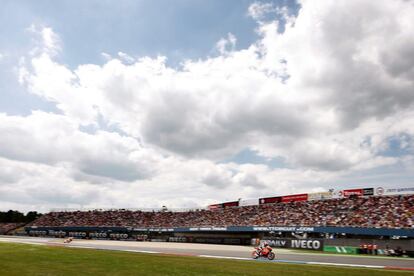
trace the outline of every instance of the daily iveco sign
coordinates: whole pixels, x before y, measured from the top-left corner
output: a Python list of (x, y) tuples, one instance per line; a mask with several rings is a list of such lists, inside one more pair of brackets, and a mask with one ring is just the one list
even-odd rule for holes
[(322, 240), (310, 239), (264, 239), (266, 240), (262, 240), (262, 242), (267, 242), (270, 246), (275, 247), (287, 248), (298, 249), (319, 250), (319, 251), (323, 250), (323, 242)]

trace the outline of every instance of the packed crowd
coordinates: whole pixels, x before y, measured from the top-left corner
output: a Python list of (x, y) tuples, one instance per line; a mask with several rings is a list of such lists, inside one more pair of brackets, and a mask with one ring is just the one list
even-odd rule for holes
[(40, 226), (110, 226), (154, 228), (163, 227), (206, 227), (245, 226), (338, 226), (365, 227), (404, 228), (412, 228), (414, 219), (414, 195), (396, 196), (364, 197), (281, 203), (277, 203), (228, 208), (215, 210), (202, 210), (182, 212), (174, 212), (166, 211), (150, 212), (123, 210), (101, 211), (51, 212), (34, 221), (31, 225)]
[(11, 231), (20, 227), (24, 225), (24, 223), (0, 223), (0, 233), (1, 235), (6, 234)]

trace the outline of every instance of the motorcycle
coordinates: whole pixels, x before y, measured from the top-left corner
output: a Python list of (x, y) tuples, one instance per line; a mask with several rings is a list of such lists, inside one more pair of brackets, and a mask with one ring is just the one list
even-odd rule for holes
[(266, 258), (270, 260), (274, 260), (275, 256), (275, 254), (276, 253), (272, 252), (272, 248), (269, 247), (261, 249), (258, 247), (256, 247), (252, 254), (253, 259), (257, 259), (261, 257)]
[(66, 239), (62, 242), (65, 243), (71, 243), (73, 241), (73, 237), (70, 237)]

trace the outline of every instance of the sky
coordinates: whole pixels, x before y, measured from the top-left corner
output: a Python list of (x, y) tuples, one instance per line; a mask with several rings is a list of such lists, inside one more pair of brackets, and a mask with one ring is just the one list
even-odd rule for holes
[(46, 211), (58, 208), (148, 208), (164, 206), (172, 208), (202, 207), (216, 202), (355, 187), (411, 187), (414, 180), (414, 0), (267, 1), (244, 0), (234, 1), (210, 0), (98, 1), (4, 0), (0, 12), (0, 211), (9, 209)]

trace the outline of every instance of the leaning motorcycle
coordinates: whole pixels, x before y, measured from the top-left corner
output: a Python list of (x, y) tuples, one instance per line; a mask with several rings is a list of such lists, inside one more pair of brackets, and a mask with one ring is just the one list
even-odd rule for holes
[(275, 254), (272, 250), (272, 248), (266, 248), (266, 250), (260, 250), (260, 248), (258, 247), (256, 247), (252, 254), (253, 259), (257, 259), (263, 257), (261, 258), (266, 258), (270, 260), (274, 260), (275, 256)]

